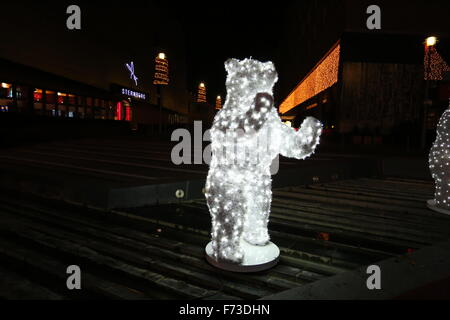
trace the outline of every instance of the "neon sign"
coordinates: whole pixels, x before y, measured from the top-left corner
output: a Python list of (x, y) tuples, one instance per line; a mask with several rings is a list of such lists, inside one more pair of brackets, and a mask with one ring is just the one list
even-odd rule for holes
[(138, 92), (124, 88), (122, 88), (121, 91), (122, 95), (125, 95), (134, 98), (145, 100), (146, 98), (146, 94)]
[(127, 62), (126, 66), (130, 73), (130, 79), (132, 79), (135, 83), (137, 87), (138, 85), (137, 79), (138, 80), (137, 76), (135, 74), (134, 62), (132, 61), (129, 65)]

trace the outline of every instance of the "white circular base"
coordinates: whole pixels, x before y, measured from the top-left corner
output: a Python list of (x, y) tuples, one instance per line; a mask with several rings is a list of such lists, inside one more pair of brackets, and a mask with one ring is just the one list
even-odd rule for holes
[(244, 253), (244, 261), (240, 264), (236, 264), (225, 262), (217, 262), (213, 256), (212, 244), (211, 242), (205, 247), (207, 261), (212, 265), (218, 268), (229, 271), (245, 273), (256, 272), (267, 270), (275, 266), (278, 262), (280, 254), (280, 250), (274, 243), (270, 242), (264, 246), (256, 246), (250, 244), (244, 240), (241, 240), (241, 247)]
[(443, 209), (436, 206), (436, 201), (433, 199), (427, 201), (427, 207), (432, 210), (443, 214), (450, 215), (450, 210)]

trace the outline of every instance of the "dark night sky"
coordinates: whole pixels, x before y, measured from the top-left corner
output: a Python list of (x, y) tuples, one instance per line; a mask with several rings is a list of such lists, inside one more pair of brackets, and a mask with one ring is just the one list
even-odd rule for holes
[[(9, 13), (7, 17), (17, 24), (16, 28), (20, 28), (34, 32), (37, 27), (30, 27), (28, 14), (35, 15), (39, 23), (39, 32), (31, 43), (32, 47), (39, 47), (39, 38), (56, 25), (65, 25), (65, 9), (69, 4), (78, 3), (83, 9), (83, 30), (71, 36), (76, 37), (88, 37), (86, 41), (98, 41), (116, 43), (122, 51), (127, 50), (122, 40), (137, 37), (146, 32), (135, 32), (147, 28), (153, 28), (154, 19), (159, 13), (155, 12), (155, 1), (170, 19), (156, 27), (163, 29), (168, 27), (172, 19), (180, 21), (185, 37), (188, 88), (195, 93), (199, 82), (206, 81), (209, 100), (212, 104), (216, 95), (225, 95), (225, 72), (223, 64), (229, 58), (241, 58), (251, 57), (264, 61), (273, 60), (280, 71), (278, 56), (286, 16), (294, 3), (298, 6), (312, 0), (283, 0), (268, 2), (249, 0), (206, 1), (202, 0), (194, 1), (157, 0), (149, 1), (122, 0), (118, 1), (78, 1), (62, 0), (60, 1), (36, 1), (25, 7), (17, 2), (8, 2), (2, 5), (2, 10)], [(392, 3), (384, 10), (385, 26), (393, 25), (397, 29), (403, 29), (421, 22), (423, 28), (436, 18), (431, 14), (417, 19), (415, 14), (409, 14), (409, 24), (405, 24), (404, 7), (393, 5), (392, 1), (382, 0), (386, 3)], [(366, 17), (364, 6), (354, 7), (355, 12), (351, 13), (360, 25)], [(317, 24), (308, 22), (304, 15), (297, 22), (313, 29), (318, 29)], [(307, 61), (305, 55), (295, 54), (296, 61), (307, 66), (311, 65), (311, 61)], [(449, 0), (428, 0), (435, 4), (436, 12), (442, 6), (438, 4)], [(63, 27), (54, 38), (67, 37), (67, 32)], [(304, 35), (315, 45), (317, 41), (309, 32)], [(336, 27), (327, 20), (325, 25), (329, 30)], [(309, 46), (303, 42), (299, 45), (299, 38), (293, 46)], [(145, 39), (147, 44), (157, 42), (155, 39)], [(133, 56), (136, 52), (125, 52), (126, 57)], [(145, 51), (142, 46), (134, 46), (136, 50)], [(321, 54), (314, 54), (313, 58), (317, 60)], [(301, 12), (292, 11), (298, 17)], [(8, 6), (16, 7), (8, 11)], [(423, 4), (422, 0), (413, 3)]]
[[(170, 19), (157, 26), (163, 29), (174, 20), (181, 23), (185, 38), (188, 89), (195, 93), (198, 85), (202, 81), (206, 82), (209, 100), (212, 104), (217, 94), (225, 96), (225, 72), (223, 64), (229, 58), (240, 58), (251, 57), (263, 60), (276, 60), (278, 43), (282, 27), (283, 14), (290, 0), (277, 1), (269, 4), (259, 1), (250, 0), (206, 1), (202, 0), (196, 1), (157, 0), (147, 1), (77, 1), (65, 0), (61, 1), (44, 1), (31, 3), (21, 9), (23, 5), (15, 1), (1, 7), (11, 15), (10, 20), (17, 24), (15, 28), (31, 31), (28, 15), (36, 15), (39, 33), (33, 46), (39, 46), (39, 36), (46, 34), (47, 29), (51, 28), (59, 38), (66, 37), (67, 30), (54, 26), (65, 26), (65, 8), (71, 4), (78, 4), (82, 9), (82, 31), (69, 35), (77, 37), (83, 37), (89, 41), (115, 42), (119, 47), (122, 40), (129, 38), (130, 32), (141, 30), (146, 21), (151, 22), (158, 13), (154, 9), (156, 4)], [(134, 52), (128, 54), (133, 57)]]
[[(270, 8), (267, 3), (259, 1), (239, 1), (231, 0), (226, 2), (210, 1), (182, 2), (173, 7), (178, 18), (185, 28), (186, 34), (188, 69), (188, 87), (195, 92), (197, 84), (201, 81), (206, 81), (209, 98), (212, 102), (217, 94), (225, 96), (225, 72), (223, 64), (229, 58), (241, 58), (251, 57), (262, 60), (276, 60), (278, 44), (282, 28), (283, 16), (287, 6), (291, 1), (270, 2)], [(166, 2), (166, 6), (171, 6)]]

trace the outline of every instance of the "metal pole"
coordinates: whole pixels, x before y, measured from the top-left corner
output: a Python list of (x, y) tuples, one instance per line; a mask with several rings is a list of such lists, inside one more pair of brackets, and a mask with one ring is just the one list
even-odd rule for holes
[(425, 78), (425, 88), (424, 107), (423, 120), (421, 138), (421, 149), (424, 150), (426, 146), (426, 142), (427, 120), (428, 111), (429, 89), (429, 81), (428, 77), (430, 69), (430, 51), (428, 47), (426, 48), (427, 62), (425, 73), (426, 77)]
[(162, 134), (162, 111), (161, 94), (161, 85), (157, 85), (157, 96), (159, 111), (159, 134)]

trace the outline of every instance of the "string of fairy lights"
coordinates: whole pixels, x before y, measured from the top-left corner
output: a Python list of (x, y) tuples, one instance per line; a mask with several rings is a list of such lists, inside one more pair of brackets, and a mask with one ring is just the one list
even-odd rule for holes
[[(201, 84), (200, 82), (198, 89), (196, 102), (199, 103), (207, 103), (207, 97), (206, 86), (204, 82), (202, 82)], [(222, 98), (219, 94), (216, 98), (215, 103), (215, 110), (218, 110), (222, 109)]]
[(283, 114), (300, 104), (317, 95), (338, 82), (340, 55), (340, 44), (338, 43), (310, 73), (281, 104), (279, 110)]
[[(154, 85), (168, 85), (170, 81), (169, 74), (169, 62), (165, 53), (159, 53), (155, 59), (155, 64)], [(196, 103), (207, 103), (207, 97), (206, 86), (204, 82), (200, 82), (198, 89)], [(216, 100), (215, 109), (219, 111), (222, 107), (222, 100), (220, 96), (217, 96)]]
[(160, 53), (155, 59), (155, 67), (154, 84), (157, 85), (168, 85), (169, 83), (169, 63), (164, 53)]
[(444, 79), (444, 75), (446, 72), (450, 72), (450, 68), (446, 61), (442, 57), (438, 52), (434, 45), (425, 45), (424, 66), (425, 71), (424, 75), (425, 80), (440, 81)]
[[(309, 74), (288, 96), (280, 105), (279, 110), (281, 114), (283, 114), (302, 103), (322, 92), (333, 85), (338, 82), (339, 67), (340, 59), (340, 43), (338, 43)], [(450, 67), (438, 52), (435, 45), (438, 40), (434, 37), (429, 37), (426, 42), (424, 60), (424, 79), (438, 81), (443, 80), (445, 73), (450, 71)], [(169, 63), (165, 54), (161, 53), (155, 58), (155, 68), (154, 85), (169, 85)], [(196, 103), (207, 103), (206, 86), (204, 82), (201, 82), (198, 87)], [(215, 106), (216, 111), (222, 109), (222, 98), (217, 95)]]
[(204, 83), (203, 82), (199, 84), (197, 98), (197, 102), (200, 103), (205, 103), (207, 102), (206, 93), (206, 87)]
[(218, 110), (222, 109), (222, 100), (221, 96), (217, 96), (216, 99), (215, 109)]

